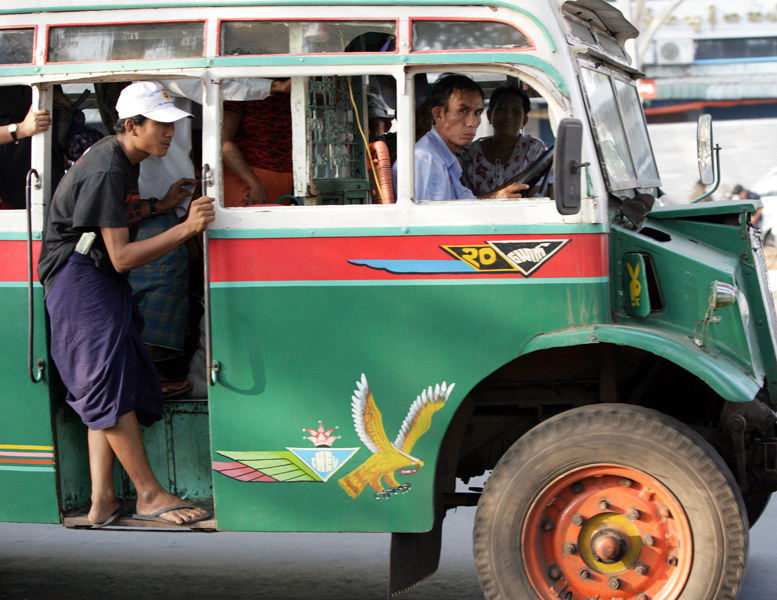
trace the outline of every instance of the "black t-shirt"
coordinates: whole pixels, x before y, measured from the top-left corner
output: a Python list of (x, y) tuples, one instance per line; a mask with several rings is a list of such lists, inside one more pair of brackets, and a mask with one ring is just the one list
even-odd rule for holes
[(49, 208), (43, 235), (43, 245), (38, 267), (38, 275), (47, 295), (53, 285), (59, 272), (74, 250), (83, 232), (96, 231), (97, 236), (89, 254), (98, 268), (115, 271), (100, 233), (100, 227), (129, 228), (131, 241), (136, 237), (140, 219), (140, 201), (138, 191), (138, 166), (132, 164), (118, 142), (115, 135), (97, 142), (72, 166), (57, 188)]

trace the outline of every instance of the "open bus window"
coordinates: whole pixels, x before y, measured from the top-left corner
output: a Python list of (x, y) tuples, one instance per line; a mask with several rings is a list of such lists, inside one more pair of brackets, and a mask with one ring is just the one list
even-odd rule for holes
[(21, 64), (28, 64), (33, 63), (34, 29), (30, 28), (22, 28), (20, 29), (0, 29), (0, 64), (4, 65)]
[[(396, 155), (396, 111), (395, 84), (393, 77), (382, 75), (360, 75), (352, 76), (322, 75), (301, 78), (287, 79), (228, 79), (223, 81), (223, 201), (225, 207), (284, 204), (327, 205), (391, 203), (395, 197), (390, 173), (391, 161)], [(293, 122), (292, 113), (305, 117)]]
[(447, 20), (415, 19), (412, 24), (412, 52), (485, 49), (492, 50), (521, 50), (533, 48), (533, 44), (524, 33), (517, 29), (513, 25), (496, 21)]
[(93, 61), (96, 57), (106, 60), (178, 59), (204, 56), (204, 22), (191, 22), (110, 24), (50, 27), (49, 32), (47, 60), (52, 63)]
[[(555, 139), (548, 120), (547, 106), (539, 95), (512, 75), (489, 72), (427, 73), (422, 76), (428, 81), (430, 102), (425, 108), (431, 112), (430, 132), (422, 132), (416, 143), (414, 198), (417, 203), (432, 200), (461, 200), (489, 197), (497, 190), (515, 182), (529, 184), (530, 188), (523, 196), (550, 197), (552, 188), (552, 149)], [(448, 102), (437, 109), (433, 105), (442, 101), (447, 96)], [(450, 87), (454, 92), (440, 93)], [(417, 111), (416, 123), (422, 122)], [(483, 112), (477, 114), (478, 106)]]
[(377, 52), (394, 51), (393, 46), (354, 45), (354, 40), (361, 39), (367, 35), (396, 37), (396, 21), (285, 21), (228, 21), (221, 24), (220, 55), (251, 55), (305, 53), (331, 53), (351, 51), (360, 52)]

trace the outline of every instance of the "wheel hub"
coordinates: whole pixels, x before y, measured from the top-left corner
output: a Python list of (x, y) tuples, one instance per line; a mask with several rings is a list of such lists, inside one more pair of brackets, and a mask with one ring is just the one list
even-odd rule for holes
[(538, 596), (544, 600), (586, 600), (590, 598), (605, 600), (628, 597), (640, 597), (652, 600), (674, 600), (678, 598), (690, 573), (692, 558), (692, 540), (688, 518), (673, 494), (654, 478), (640, 471), (615, 465), (598, 465), (569, 472), (550, 484), (534, 502), (528, 513), (521, 542), (528, 576)]
[(626, 553), (627, 549), (626, 542), (618, 531), (610, 529), (605, 529), (595, 534), (591, 542), (591, 551), (596, 561), (607, 564), (612, 564), (621, 560)]

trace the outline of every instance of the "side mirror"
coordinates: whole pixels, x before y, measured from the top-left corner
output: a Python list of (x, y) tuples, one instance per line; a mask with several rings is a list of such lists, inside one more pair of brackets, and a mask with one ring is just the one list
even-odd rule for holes
[(700, 180), (703, 185), (708, 185), (714, 183), (713, 143), (712, 118), (710, 114), (702, 114), (699, 118), (697, 129), (697, 152)]
[(583, 125), (579, 119), (565, 118), (560, 121), (556, 138), (554, 165), (554, 185), (556, 205), (559, 213), (563, 215), (571, 215), (576, 214), (580, 211), (581, 201), (581, 169), (584, 165), (580, 164), (583, 135)]

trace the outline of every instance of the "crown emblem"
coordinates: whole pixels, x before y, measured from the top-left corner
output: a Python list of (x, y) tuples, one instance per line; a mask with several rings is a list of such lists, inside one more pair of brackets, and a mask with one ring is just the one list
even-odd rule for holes
[(336, 427), (325, 430), (321, 420), (319, 420), (319, 424), (317, 429), (303, 429), (302, 431), (311, 435), (309, 436), (303, 436), (303, 439), (309, 440), (317, 447), (331, 447), (335, 441), (342, 436), (331, 436), (332, 433), (340, 427)]

